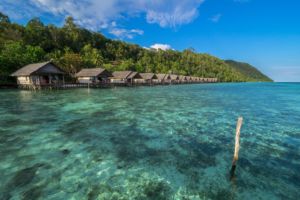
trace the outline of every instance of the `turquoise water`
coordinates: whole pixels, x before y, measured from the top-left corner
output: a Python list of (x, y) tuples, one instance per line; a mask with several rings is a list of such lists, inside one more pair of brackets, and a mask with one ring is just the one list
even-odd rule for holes
[[(0, 90), (0, 199), (59, 199), (63, 200), (70, 199), (88, 200), (93, 199), (107, 200), (112, 199), (153, 199), (157, 200), (170, 199), (192, 200), (209, 199), (299, 199), (300, 193), (300, 84), (277, 83), (253, 84), (213, 84), (101, 89), (78, 89), (59, 91), (39, 91)], [(245, 117), (241, 133), (241, 149), (235, 178), (230, 182), (229, 175), (234, 147), (234, 140), (236, 121), (239, 116)]]

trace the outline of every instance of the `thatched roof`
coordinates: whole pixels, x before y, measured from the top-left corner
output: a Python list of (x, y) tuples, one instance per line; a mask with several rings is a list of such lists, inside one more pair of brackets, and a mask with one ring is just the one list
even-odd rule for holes
[(165, 77), (165, 79), (170, 80), (171, 78), (171, 77), (168, 73)]
[(127, 79), (132, 72), (133, 71), (116, 71), (112, 73), (113, 77), (113, 78), (120, 79)]
[(187, 80), (186, 77), (187, 76), (179, 75), (179, 80)]
[(153, 73), (140, 73), (141, 77), (146, 80), (157, 79), (159, 78)]
[(168, 74), (156, 74), (156, 75), (159, 81), (160, 80), (167, 80), (171, 79), (170, 75)]
[(179, 76), (174, 74), (172, 74), (170, 76), (172, 81), (173, 80), (178, 80), (179, 78)]
[(75, 77), (97, 77), (101, 75), (103, 75), (107, 77), (111, 76), (110, 75), (110, 74), (107, 70), (100, 68), (85, 68), (87, 69), (83, 69), (76, 74)]
[(142, 78), (138, 72), (132, 72), (128, 77), (128, 79), (141, 79)]
[(156, 74), (156, 75), (159, 81), (160, 80), (164, 80), (166, 76), (166, 74)]
[(50, 61), (47, 62), (31, 64), (25, 66), (18, 70), (12, 74), (10, 75), (13, 76), (29, 76), (33, 74), (38, 74), (39, 72), (42, 73), (47, 73), (43, 71), (43, 68), (47, 66), (53, 68), (49, 71), (46, 72), (49, 74), (64, 74), (66, 73), (52, 62)]

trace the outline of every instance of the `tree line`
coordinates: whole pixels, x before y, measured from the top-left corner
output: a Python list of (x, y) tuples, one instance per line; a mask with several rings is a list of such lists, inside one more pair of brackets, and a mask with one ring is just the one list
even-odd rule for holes
[(168, 73), (174, 73), (182, 75), (187, 75), (203, 77), (215, 77), (224, 82), (245, 81), (258, 81), (237, 70), (222, 60), (208, 54), (203, 54), (197, 53), (191, 48), (183, 51), (169, 50), (164, 51), (162, 50), (146, 49), (134, 44), (130, 44), (122, 41), (109, 39), (105, 37), (100, 33), (90, 31), (75, 24), (72, 17), (67, 17), (64, 24), (61, 28), (51, 24), (46, 25), (38, 18), (33, 18), (24, 26), (11, 22), (8, 16), (0, 12), (0, 76), (7, 76), (13, 72), (27, 64), (44, 61), (52, 60), (72, 76), (82, 68), (103, 67), (111, 71), (124, 70), (131, 70), (141, 72)]

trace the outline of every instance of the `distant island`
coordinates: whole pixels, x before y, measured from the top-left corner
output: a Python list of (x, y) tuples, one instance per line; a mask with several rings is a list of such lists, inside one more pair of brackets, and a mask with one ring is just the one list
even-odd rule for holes
[(227, 64), (240, 73), (247, 77), (247, 81), (251, 81), (255, 82), (259, 81), (264, 82), (270, 82), (274, 81), (267, 76), (261, 72), (253, 66), (247, 63), (239, 62), (232, 60), (225, 60), (226, 65)]
[(24, 26), (11, 22), (8, 16), (0, 12), (0, 83), (9, 80), (9, 75), (27, 64), (50, 60), (62, 67), (62, 69), (71, 75), (74, 75), (83, 68), (92, 68), (101, 66), (109, 71), (119, 71), (130, 70), (140, 72), (165, 73), (173, 73), (186, 76), (209, 77), (214, 77), (223, 82), (268, 82), (272, 80), (254, 67), (246, 63), (242, 63), (230, 60), (225, 61), (213, 56), (206, 54), (197, 53), (194, 49), (190, 48), (183, 51), (147, 49), (135, 44), (132, 44), (117, 40), (108, 39), (100, 33), (87, 30), (75, 24), (72, 17), (68, 17), (61, 28), (51, 24), (45, 25), (37, 18), (32, 19)]

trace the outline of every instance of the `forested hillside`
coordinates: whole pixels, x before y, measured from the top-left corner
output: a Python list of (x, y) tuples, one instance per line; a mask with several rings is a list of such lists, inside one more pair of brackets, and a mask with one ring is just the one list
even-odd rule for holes
[(6, 76), (23, 66), (30, 63), (51, 60), (51, 59), (71, 75), (74, 74), (82, 68), (86, 68), (100, 66), (112, 71), (119, 70), (134, 70), (140, 72), (173, 73), (205, 77), (216, 77), (220, 80), (225, 82), (238, 81), (268, 81), (268, 78), (257, 77), (252, 74), (248, 75), (247, 67), (243, 67), (243, 70), (228, 64), (222, 60), (207, 54), (201, 54), (197, 53), (192, 49), (187, 49), (181, 52), (173, 50), (161, 51), (163, 50), (146, 49), (134, 44), (108, 39), (98, 32), (92, 32), (76, 25), (71, 17), (67, 18), (63, 27), (57, 27), (53, 25), (45, 25), (37, 18), (32, 19), (24, 26), (13, 23), (11, 23), (9, 17), (0, 12), (0, 76)]
[(230, 66), (242, 74), (248, 77), (248, 81), (272, 81), (271, 79), (262, 73), (253, 66), (247, 63), (239, 62), (232, 60), (226, 60), (225, 62)]

